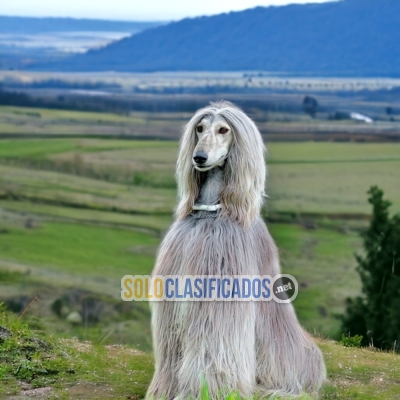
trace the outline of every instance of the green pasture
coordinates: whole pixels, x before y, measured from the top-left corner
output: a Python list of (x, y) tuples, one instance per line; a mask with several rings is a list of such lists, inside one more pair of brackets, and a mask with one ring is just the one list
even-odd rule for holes
[[(0, 158), (13, 159), (22, 159), (26, 158), (33, 159), (45, 159), (66, 152), (74, 152), (83, 153), (111, 151), (141, 149), (148, 153), (153, 149), (158, 149), (162, 148), (171, 149), (177, 149), (177, 143), (173, 141), (152, 141), (104, 139), (64, 139), (52, 138), (52, 140), (45, 141), (41, 139), (22, 139), (18, 140), (4, 139), (1, 141), (0, 154)], [(168, 154), (163, 157), (168, 157), (170, 150)]]
[(267, 143), (268, 163), (273, 164), (279, 163), (286, 164), (293, 163), (298, 164), (302, 163), (307, 164), (359, 162), (367, 162), (388, 161), (395, 160), (400, 161), (400, 145), (391, 143), (361, 143), (347, 142), (343, 143), (319, 142), (297, 142), (295, 143)]
[[(10, 332), (11, 336), (0, 342), (1, 357), (0, 362), (0, 397), (5, 398), (24, 398), (91, 399), (139, 399), (144, 397), (154, 371), (154, 360), (152, 355), (127, 346), (115, 345), (107, 345), (85, 341), (60, 339), (48, 333), (40, 321), (27, 317), (23, 320), (17, 320), (15, 316), (1, 310), (0, 315), (0, 324)], [(398, 399), (398, 384), (399, 368), (398, 355), (369, 348), (347, 348), (336, 342), (316, 338), (316, 342), (322, 350), (327, 368), (327, 379), (321, 390), (321, 400), (331, 399), (392, 400)], [(210, 399), (205, 385), (199, 399), (204, 400)], [(240, 399), (238, 395), (232, 393), (223, 400)], [(303, 395), (302, 400), (315, 398)], [(21, 388), (30, 391), (21, 393)]]
[[(121, 277), (126, 274), (149, 274), (152, 270), (158, 245), (173, 219), (173, 210), (176, 204), (176, 186), (174, 178), (178, 141), (117, 140), (113, 135), (179, 131), (181, 122), (164, 115), (154, 115), (154, 122), (146, 115), (127, 116), (11, 107), (0, 107), (0, 133), (36, 133), (49, 135), (49, 139), (0, 139), (0, 301), (28, 302), (38, 294), (39, 299), (25, 315), (39, 331), (49, 330), (55, 338), (44, 337), (64, 352), (51, 355), (60, 371), (57, 379), (39, 375), (33, 380), (39, 386), (51, 386), (54, 394), (60, 398), (138, 398), (143, 397), (152, 374), (153, 356), (119, 344), (127, 344), (146, 351), (151, 351), (150, 316), (148, 303), (125, 303), (119, 300)], [(336, 315), (343, 311), (345, 298), (360, 293), (360, 284), (354, 254), (362, 252), (360, 232), (367, 224), (370, 211), (366, 192), (371, 185), (379, 185), (393, 203), (392, 212), (400, 212), (400, 143), (352, 143), (318, 142), (284, 143), (267, 143), (268, 177), (266, 191), (268, 195), (264, 211), (269, 229), (277, 243), (283, 272), (291, 274), (299, 281), (299, 294), (294, 303), (300, 322), (310, 333), (337, 339), (342, 333)], [(317, 339), (327, 364), (329, 381), (322, 390), (322, 399), (360, 398), (395, 399), (398, 395), (398, 372), (396, 355), (365, 349), (349, 349), (327, 340)], [(80, 303), (68, 306), (61, 316), (54, 313), (55, 301), (79, 295), (100, 299), (102, 317), (96, 322), (72, 324), (65, 316), (73, 310), (80, 310)], [(0, 363), (0, 395), (19, 393), (19, 377), (14, 376), (13, 369)], [(42, 348), (37, 354), (34, 368), (47, 367), (49, 356)], [(4, 326), (26, 331), (27, 327), (2, 320)], [(55, 138), (59, 134), (85, 134), (86, 138)], [(91, 340), (94, 344), (67, 339), (57, 343), (59, 337)], [(73, 368), (74, 374), (67, 373), (67, 368)], [(106, 138), (89, 138), (93, 134)], [(18, 334), (13, 343), (18, 344)]]
[[(22, 226), (8, 227), (0, 236), (0, 267), (24, 272), (28, 271), (34, 279), (65, 287), (78, 283), (82, 287), (116, 296), (120, 295), (119, 282), (124, 274), (150, 274), (153, 267), (155, 253), (160, 239), (151, 233), (128, 230), (128, 224), (114, 228), (98, 225), (96, 221), (74, 220), (74, 222), (57, 222), (41, 220), (37, 212), (34, 229)], [(344, 234), (326, 229), (308, 230), (298, 225), (270, 224), (270, 230), (280, 249), (280, 254), (283, 271), (296, 277), (299, 281), (300, 291), (295, 303), (299, 318), (310, 331), (316, 331), (329, 336), (337, 334), (340, 326), (333, 315), (342, 311), (344, 298), (358, 292), (360, 287), (357, 275), (355, 271), (354, 251), (360, 250), (360, 241), (356, 232)], [(0, 207), (9, 210), (8, 204), (0, 203)], [(35, 209), (29, 213), (31, 219)]]
[[(143, 203), (149, 206), (149, 211), (166, 212), (173, 209), (176, 199), (176, 189), (174, 181), (174, 174), (177, 152), (177, 142), (83, 139), (23, 139), (19, 140), (2, 140), (0, 150), (2, 189), (8, 185), (10, 192), (16, 191), (19, 196), (31, 199), (45, 199), (50, 202), (55, 193), (67, 204), (104, 208), (113, 207), (126, 211), (146, 212)], [(393, 202), (393, 212), (400, 212), (399, 172), (400, 168), (400, 144), (378, 143), (324, 143), (306, 142), (302, 143), (268, 143), (267, 163), (269, 171), (266, 188), (269, 198), (266, 203), (270, 212), (337, 214), (369, 214), (369, 205), (365, 200), (367, 191), (371, 185), (379, 185)]]
[(393, 212), (400, 212), (400, 187), (399, 183), (400, 159), (400, 144), (395, 143), (357, 143), (304, 142), (300, 143), (271, 143), (267, 145), (268, 149), (267, 163), (269, 167), (269, 176), (267, 182), (267, 193), (270, 197), (267, 202), (269, 210), (275, 212), (339, 214), (369, 214), (370, 210), (369, 204), (365, 201), (366, 193), (370, 186), (377, 185), (383, 189), (388, 198), (393, 201)]
[(55, 204), (81, 208), (95, 209), (107, 211), (118, 211), (123, 213), (158, 214), (170, 215), (172, 210), (176, 195), (175, 191), (166, 189), (116, 184), (110, 182), (68, 174), (17, 167), (13, 167), (0, 165), (0, 178), (1, 182), (0, 195), (5, 198), (24, 199), (40, 203)]
[[(172, 215), (155, 215), (127, 214), (109, 211), (101, 211), (93, 209), (84, 209), (73, 207), (68, 207), (23, 201), (4, 201), (0, 201), (0, 206), (3, 211), (11, 213), (19, 219), (31, 216), (34, 218), (50, 218), (51, 220), (64, 221), (75, 223), (88, 224), (95, 224), (96, 226), (117, 227), (135, 230), (149, 231), (155, 235), (161, 236), (168, 228), (172, 222)], [(3, 223), (7, 222), (3, 220)]]
[(311, 230), (298, 225), (270, 224), (269, 229), (279, 248), (280, 252), (281, 267), (284, 272), (293, 275), (299, 282), (299, 294), (294, 303), (299, 319), (310, 332), (317, 332), (327, 336), (340, 336), (340, 325), (335, 316), (343, 311), (343, 299), (361, 291), (359, 280), (355, 267), (354, 252), (361, 252), (361, 242), (357, 232), (351, 231), (342, 234), (336, 230), (320, 228)]
[(0, 106), (0, 118), (6, 118), (13, 122), (23, 125), (26, 120), (36, 119), (40, 119), (42, 123), (58, 121), (64, 121), (70, 123), (99, 123), (103, 122), (116, 123), (120, 124), (124, 122), (134, 124), (143, 124), (146, 122), (144, 118), (120, 115), (111, 113), (100, 113), (79, 111), (63, 110), (40, 108), (34, 108), (24, 107), (24, 108), (9, 106)]
[[(115, 129), (135, 130), (147, 126), (147, 115), (128, 116), (10, 107), (0, 107), (0, 133), (6, 133), (2, 124), (49, 134), (49, 139), (0, 139), (0, 270), (18, 273), (14, 278), (0, 283), (3, 296), (13, 298), (29, 288), (29, 296), (48, 287), (48, 304), (57, 292), (74, 288), (84, 288), (117, 299), (120, 291), (119, 281), (124, 274), (151, 273), (158, 244), (171, 223), (176, 200), (176, 187), (174, 176), (178, 145), (177, 141), (118, 140), (114, 138), (55, 138), (59, 127), (70, 133), (84, 128), (92, 132), (111, 132)], [(269, 220), (269, 228), (279, 247), (283, 271), (293, 275), (299, 280), (300, 290), (295, 306), (300, 320), (308, 330), (332, 337), (339, 337), (339, 322), (334, 316), (343, 311), (345, 297), (359, 294), (360, 284), (356, 271), (354, 253), (362, 251), (359, 233), (366, 225), (370, 209), (366, 193), (371, 185), (379, 185), (393, 203), (392, 212), (400, 212), (400, 143), (354, 143), (318, 142), (284, 143), (267, 143), (268, 177), (266, 191), (269, 197), (266, 201), (265, 214)], [(129, 342), (128, 325), (122, 329), (118, 321), (101, 322), (89, 336), (93, 337), (95, 330), (113, 329), (108, 341), (117, 343), (123, 337), (124, 343), (142, 343), (143, 348), (149, 348), (148, 309), (144, 303), (140, 308), (144, 313), (142, 319), (128, 318), (140, 335), (134, 334)], [(180, 123), (162, 114), (154, 116), (153, 124), (162, 130), (175, 129)], [(63, 322), (60, 326), (68, 335), (72, 333)], [(84, 333), (74, 328), (74, 335), (84, 338)], [(54, 322), (54, 317), (48, 312), (43, 316)]]
[(0, 106), (0, 134), (7, 134), (42, 135), (53, 137), (59, 135), (74, 137), (74, 135), (85, 136), (95, 136), (107, 137), (128, 135), (133, 137), (138, 135), (142, 136), (147, 135), (155, 137), (178, 137), (185, 118), (188, 117), (184, 114), (174, 115), (173, 119), (167, 114), (158, 114), (157, 116), (146, 113), (137, 113), (126, 115), (121, 115), (110, 113), (103, 113), (37, 108), (25, 108), (6, 106)]
[[(24, 108), (8, 106), (0, 106), (0, 136), (7, 137), (70, 137), (133, 138), (144, 137), (149, 138), (178, 139), (183, 127), (191, 117), (192, 113), (182, 112), (161, 113), (153, 112), (128, 112), (121, 114), (62, 110), (39, 108)], [(381, 140), (385, 134), (396, 138), (399, 128), (399, 119), (395, 116), (389, 116), (383, 113), (388, 104), (384, 102), (379, 104), (369, 105), (365, 111), (367, 115), (373, 115), (375, 119), (374, 124), (366, 124), (351, 120), (340, 120), (329, 118), (330, 114), (337, 108), (364, 109), (366, 104), (352, 101), (348, 102), (342, 97), (333, 99), (322, 95), (320, 99), (331, 111), (319, 110), (317, 118), (312, 118), (308, 115), (300, 112), (284, 111), (270, 111), (254, 108), (248, 110), (249, 114), (256, 122), (261, 132), (268, 137), (276, 141), (306, 140), (311, 137), (315, 140), (335, 140), (339, 138), (347, 140)], [(278, 102), (301, 103), (302, 95), (272, 96), (271, 101)], [(209, 99), (201, 95), (197, 98), (201, 104), (207, 105)], [(221, 96), (225, 98), (232, 98), (229, 94)], [(171, 101), (175, 103), (176, 99), (172, 96)], [(242, 101), (239, 96), (238, 102)]]
[(69, 272), (70, 274), (90, 275), (93, 279), (97, 276), (108, 277), (121, 277), (126, 274), (146, 274), (150, 272), (153, 266), (153, 255), (142, 254), (149, 246), (152, 250), (158, 243), (157, 239), (146, 234), (138, 232), (66, 223), (48, 222), (34, 229), (11, 229), (2, 235), (0, 245), (0, 252), (3, 258), (11, 260), (17, 260), (22, 263), (30, 263)]

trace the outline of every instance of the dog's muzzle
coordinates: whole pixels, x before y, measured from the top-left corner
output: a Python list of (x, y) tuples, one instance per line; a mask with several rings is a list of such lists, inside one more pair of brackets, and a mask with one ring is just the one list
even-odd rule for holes
[(203, 152), (197, 152), (193, 157), (193, 159), (197, 165), (202, 165), (207, 161), (208, 157), (207, 153)]

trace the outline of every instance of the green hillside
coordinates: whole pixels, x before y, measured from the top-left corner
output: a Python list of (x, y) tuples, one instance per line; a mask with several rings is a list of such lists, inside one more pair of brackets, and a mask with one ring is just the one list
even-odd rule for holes
[[(2, 338), (0, 342), (0, 396), (7, 399), (28, 398), (53, 399), (140, 399), (144, 397), (153, 373), (153, 359), (152, 355), (127, 346), (98, 344), (85, 341), (58, 339), (45, 333), (40, 326), (40, 321), (29, 320), (23, 321), (17, 320), (2, 309), (0, 313), (0, 322)], [(400, 394), (398, 377), (400, 372), (399, 355), (368, 348), (347, 348), (335, 342), (318, 338), (317, 342), (323, 352), (328, 371), (328, 379), (321, 392), (321, 399), (396, 400)]]
[[(0, 110), (0, 261), (0, 299), (9, 309), (0, 311), (0, 325), (13, 335), (0, 330), (0, 398), (42, 387), (36, 398), (87, 399), (93, 398), (138, 399), (145, 393), (153, 368), (149, 307), (147, 303), (127, 303), (120, 300), (120, 279), (125, 274), (149, 274), (153, 267), (157, 248), (172, 221), (176, 198), (174, 172), (178, 147), (178, 141), (118, 139), (108, 132), (104, 137), (82, 136), (58, 136), (57, 127), (85, 133), (87, 129), (94, 132), (106, 123), (113, 127), (126, 124), (134, 132), (146, 123), (137, 115), (125, 116), (39, 109), (40, 117), (27, 115), (31, 110), (3, 106)], [(344, 311), (345, 298), (361, 293), (354, 254), (362, 252), (361, 232), (366, 228), (371, 211), (366, 192), (371, 185), (379, 185), (393, 204), (393, 212), (400, 212), (400, 189), (398, 182), (400, 143), (268, 142), (268, 196), (263, 216), (279, 248), (283, 272), (296, 276), (301, 288), (294, 305), (301, 324), (316, 337), (326, 359), (330, 382), (324, 387), (322, 399), (395, 399), (399, 397), (398, 355), (382, 352), (376, 349), (348, 349), (331, 340), (341, 338), (340, 321), (335, 317)], [(25, 137), (1, 136), (9, 126), (23, 130)], [(170, 127), (166, 115), (154, 114), (153, 125)], [(32, 128), (45, 133), (45, 138), (33, 138), (28, 134)]]

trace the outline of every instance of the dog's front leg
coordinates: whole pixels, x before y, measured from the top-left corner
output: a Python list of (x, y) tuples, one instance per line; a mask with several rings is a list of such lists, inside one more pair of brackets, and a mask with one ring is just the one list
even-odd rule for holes
[(158, 302), (152, 304), (152, 323), (153, 341), (155, 360), (155, 372), (147, 393), (146, 399), (151, 400), (163, 399), (164, 400), (171, 400), (175, 398), (178, 392), (178, 384), (177, 377), (180, 366), (180, 352), (181, 354), (180, 342), (175, 322), (176, 308), (176, 302)]
[(238, 393), (244, 397), (251, 397), (255, 384), (255, 370), (256, 366), (255, 347), (255, 302), (221, 301), (213, 301), (209, 302), (191, 302), (187, 304), (184, 333), (182, 337), (182, 356), (181, 367), (179, 371), (179, 399), (197, 399), (206, 385), (209, 398), (213, 399), (222, 398), (232, 392)]

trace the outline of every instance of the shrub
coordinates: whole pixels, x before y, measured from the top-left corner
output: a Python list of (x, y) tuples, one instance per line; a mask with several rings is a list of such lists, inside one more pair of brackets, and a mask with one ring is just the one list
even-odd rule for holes
[(391, 203), (383, 198), (383, 191), (374, 185), (369, 191), (369, 201), (372, 205), (373, 211), (369, 228), (362, 234), (365, 252), (363, 256), (356, 256), (358, 264), (357, 270), (360, 276), (362, 284), (362, 296), (347, 300), (346, 314), (341, 317), (343, 331), (352, 335), (363, 335), (362, 344), (366, 346), (369, 342), (377, 347), (388, 350), (399, 350), (400, 336), (400, 215), (390, 217), (389, 210)]

